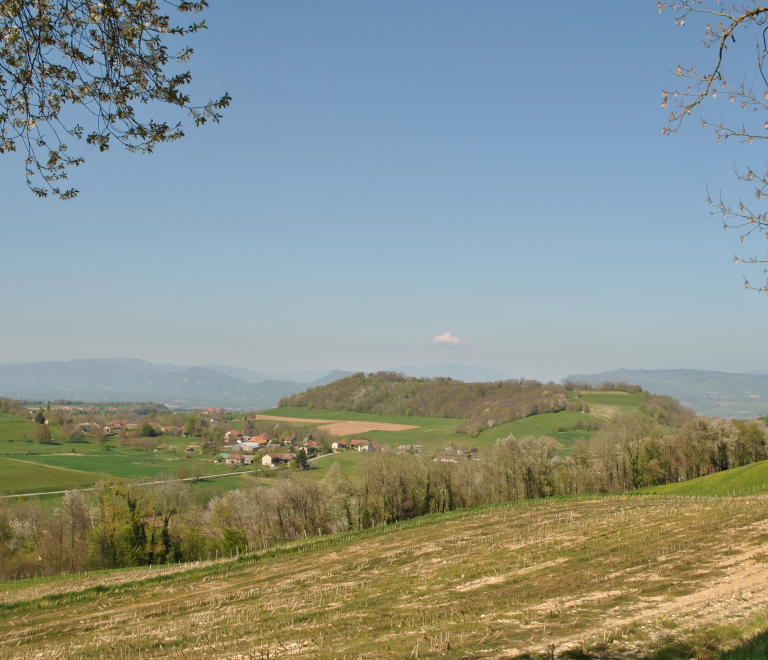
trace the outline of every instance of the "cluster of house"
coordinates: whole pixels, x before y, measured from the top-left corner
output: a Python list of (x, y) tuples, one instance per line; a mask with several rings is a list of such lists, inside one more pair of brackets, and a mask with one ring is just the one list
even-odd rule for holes
[(333, 442), (331, 446), (334, 451), (353, 450), (360, 452), (380, 452), (385, 449), (382, 445), (363, 439), (353, 439), (348, 442), (344, 440), (340, 440)]
[[(105, 435), (115, 434), (120, 430), (124, 428), (128, 430), (139, 428), (141, 425), (138, 423), (128, 422), (124, 419), (115, 419), (107, 423), (102, 429)], [(155, 422), (148, 422), (156, 431), (167, 433), (174, 436), (182, 430), (178, 427), (170, 426), (165, 426)]]
[[(296, 451), (303, 449), (307, 455), (311, 455), (321, 450), (322, 444), (315, 440), (308, 440), (298, 445), (295, 437), (274, 438), (268, 434), (264, 434), (248, 437), (235, 430), (231, 430), (224, 434), (224, 440), (228, 443), (223, 448), (237, 453), (222, 454), (227, 465), (248, 465), (253, 463), (253, 456), (243, 455), (239, 451), (256, 452), (272, 448), (289, 447)], [(362, 439), (355, 439), (348, 441), (340, 439), (333, 442), (331, 448), (335, 451), (354, 450), (360, 452), (379, 452), (384, 450), (383, 446), (377, 443)], [(262, 456), (261, 461), (262, 465), (273, 467), (281, 464), (285, 464), (295, 459), (295, 454), (286, 452), (268, 452)]]

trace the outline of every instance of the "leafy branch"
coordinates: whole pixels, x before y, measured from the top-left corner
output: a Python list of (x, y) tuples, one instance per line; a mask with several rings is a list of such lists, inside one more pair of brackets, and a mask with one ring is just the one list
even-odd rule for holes
[[(176, 141), (185, 135), (181, 123), (139, 119), (135, 106), (156, 102), (169, 104), (186, 110), (198, 126), (210, 121), (220, 122), (220, 112), (232, 102), (229, 93), (202, 106), (195, 106), (183, 89), (193, 78), (188, 71), (170, 75), (167, 68), (188, 61), (194, 50), (186, 46), (171, 54), (166, 43), (169, 36), (184, 36), (207, 28), (203, 19), (187, 26), (173, 25), (154, 0), (0, 0), (0, 155), (21, 148), (25, 153), (27, 184), (40, 198), (52, 193), (65, 200), (74, 198), (79, 192), (73, 188), (63, 189), (60, 182), (67, 179), (69, 169), (83, 164), (84, 157), (69, 155), (67, 139), (82, 140), (104, 152), (116, 141), (131, 151), (151, 152), (158, 143)], [(180, 13), (200, 14), (208, 5), (207, 1), (161, 1)], [(88, 119), (89, 130), (71, 120), (66, 106), (75, 106)], [(32, 177), (39, 175), (42, 180), (37, 186)]]

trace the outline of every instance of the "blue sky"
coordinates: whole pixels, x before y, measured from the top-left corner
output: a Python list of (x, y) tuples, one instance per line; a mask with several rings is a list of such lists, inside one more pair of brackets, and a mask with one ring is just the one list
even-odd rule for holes
[[(210, 3), (208, 31), (186, 40), (195, 47), (193, 96), (203, 101), (227, 91), (235, 98), (221, 125), (189, 129), (187, 138), (147, 155), (85, 152), (87, 163), (71, 176), (81, 195), (74, 201), (38, 200), (25, 188), (20, 155), (0, 156), (2, 219), (0, 362), (125, 356), (176, 364), (226, 364), (254, 369), (372, 369), (443, 362), (486, 365), (519, 376), (548, 379), (615, 368), (691, 368), (741, 371), (768, 368), (768, 349), (754, 339), (768, 318), (768, 299), (743, 290), (742, 274), (761, 282), (760, 275), (732, 264), (740, 239), (709, 218), (705, 187), (735, 194), (733, 165), (764, 162), (763, 146), (719, 145), (694, 122), (675, 137), (662, 136), (661, 90), (676, 84), (669, 71), (680, 63), (703, 67), (712, 55), (700, 47), (703, 25), (691, 22), (682, 30), (652, 2), (559, 2), (544, 12), (524, 2), (268, 3), (230, 0)], [(458, 345), (431, 343), (447, 332), (461, 339)], [(759, 254), (756, 240), (743, 251)]]

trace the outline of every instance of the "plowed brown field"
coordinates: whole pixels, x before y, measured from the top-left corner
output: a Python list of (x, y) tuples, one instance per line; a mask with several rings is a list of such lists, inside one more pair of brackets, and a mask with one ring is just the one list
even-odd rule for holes
[(346, 436), (365, 433), (371, 431), (401, 431), (420, 428), (417, 426), (389, 423), (384, 423), (357, 421), (347, 421), (281, 417), (268, 415), (256, 415), (254, 419), (290, 422), (311, 423), (320, 425), (331, 434), (337, 436)]

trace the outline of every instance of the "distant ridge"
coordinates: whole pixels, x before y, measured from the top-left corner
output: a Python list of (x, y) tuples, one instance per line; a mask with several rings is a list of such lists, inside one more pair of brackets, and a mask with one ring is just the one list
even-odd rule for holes
[(138, 359), (118, 358), (72, 360), (65, 362), (48, 362), (13, 364), (0, 364), (0, 396), (30, 400), (139, 401), (151, 400), (179, 407), (218, 406), (239, 409), (260, 409), (274, 407), (280, 398), (303, 391), (308, 387), (326, 384), (347, 376), (349, 372), (331, 371), (310, 383), (265, 378), (257, 372), (229, 367), (189, 367), (173, 365), (157, 365)]
[(685, 369), (663, 370), (636, 370), (623, 368), (595, 374), (573, 374), (563, 380), (583, 381), (595, 384), (608, 381), (622, 381), (640, 386), (654, 394), (667, 394), (676, 398), (699, 414), (730, 417), (747, 418), (768, 415), (768, 375), (756, 373), (747, 374)]

